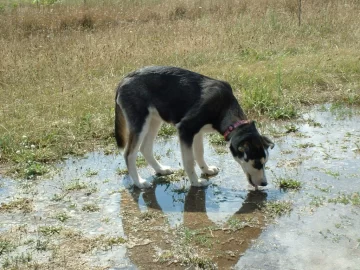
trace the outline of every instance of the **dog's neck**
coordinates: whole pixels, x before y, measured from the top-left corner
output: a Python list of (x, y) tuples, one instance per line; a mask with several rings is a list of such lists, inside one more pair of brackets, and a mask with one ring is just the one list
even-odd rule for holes
[(228, 141), (230, 138), (231, 133), (237, 128), (240, 126), (247, 124), (251, 123), (250, 122), (249, 120), (239, 120), (235, 122), (234, 123), (229, 125), (229, 126), (223, 134), (225, 140)]
[(239, 110), (228, 110), (225, 116), (222, 120), (220, 124), (220, 130), (217, 130), (223, 135), (224, 135), (226, 141), (227, 141), (231, 138), (231, 134), (233, 130), (234, 130), (239, 126), (243, 124), (245, 124), (249, 122), (246, 116), (243, 111), (239, 108), (237, 109)]

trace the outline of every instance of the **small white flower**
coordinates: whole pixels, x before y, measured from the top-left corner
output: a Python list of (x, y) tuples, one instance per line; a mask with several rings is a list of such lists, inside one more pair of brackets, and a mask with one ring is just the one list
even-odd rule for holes
[(18, 150), (17, 149), (16, 154), (20, 154), (21, 152), (22, 151)]
[(35, 145), (32, 144), (30, 147), (33, 149), (35, 148)]

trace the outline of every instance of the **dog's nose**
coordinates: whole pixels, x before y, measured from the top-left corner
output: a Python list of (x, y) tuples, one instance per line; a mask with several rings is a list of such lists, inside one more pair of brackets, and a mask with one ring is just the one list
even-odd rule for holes
[(267, 182), (263, 182), (259, 185), (263, 186), (267, 186)]

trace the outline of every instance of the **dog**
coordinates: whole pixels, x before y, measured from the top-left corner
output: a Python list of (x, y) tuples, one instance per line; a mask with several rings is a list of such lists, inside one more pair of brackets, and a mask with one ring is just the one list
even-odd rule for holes
[(230, 84), (224, 81), (214, 79), (182, 68), (166, 66), (152, 66), (139, 69), (127, 75), (119, 84), (116, 90), (115, 103), (115, 136), (118, 147), (125, 150), (124, 155), (129, 175), (137, 188), (147, 188), (152, 185), (138, 175), (136, 164), (137, 153), (140, 150), (149, 165), (153, 167), (157, 175), (167, 175), (174, 173), (172, 169), (159, 163), (153, 156), (153, 142), (163, 121), (176, 126), (179, 137), (183, 166), (192, 186), (207, 186), (210, 182), (205, 179), (199, 178), (195, 170), (195, 160), (204, 175), (216, 175), (219, 171), (218, 167), (208, 165), (204, 159), (203, 133), (216, 131), (224, 135), (225, 140), (229, 143), (230, 150), (234, 158), (241, 166), (250, 184), (256, 188), (267, 185), (264, 167), (269, 155), (268, 149), (274, 147), (274, 143), (268, 138), (259, 134), (254, 121), (248, 120), (234, 95)]

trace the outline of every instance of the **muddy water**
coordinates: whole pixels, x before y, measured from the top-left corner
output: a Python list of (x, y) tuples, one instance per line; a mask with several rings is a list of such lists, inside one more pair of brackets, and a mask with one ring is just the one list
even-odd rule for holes
[[(0, 256), (0, 264), (21, 253), (31, 253), (31, 263), (51, 267), (56, 263), (58, 269), (83, 269), (85, 264), (87, 268), (112, 269), (158, 269), (165, 266), (176, 269), (186, 269), (179, 261), (171, 260), (163, 264), (156, 258), (160, 251), (175, 249), (173, 242), (179, 229), (184, 227), (200, 231), (209, 228), (210, 244), (188, 241), (186, 245), (194, 244), (201, 256), (208, 258), (221, 269), (233, 267), (237, 269), (360, 269), (360, 208), (357, 195), (360, 190), (360, 170), (358, 164), (360, 157), (360, 129), (358, 125), (360, 118), (357, 111), (344, 108), (335, 109), (327, 104), (304, 114), (300, 120), (292, 123), (264, 123), (261, 129), (275, 138), (276, 147), (272, 150), (267, 167), (268, 186), (259, 192), (252, 191), (241, 170), (229, 154), (217, 154), (212, 146), (205, 142), (205, 153), (208, 163), (221, 168), (220, 174), (210, 179), (212, 185), (205, 189), (190, 188), (190, 182), (181, 176), (173, 183), (155, 184), (153, 188), (145, 191), (133, 190), (127, 176), (118, 175), (117, 168), (124, 169), (125, 165), (121, 155), (106, 155), (102, 152), (90, 153), (83, 159), (70, 158), (58, 166), (58, 170), (49, 178), (36, 181), (3, 179), (0, 188), (0, 203), (9, 203), (19, 198), (31, 199), (32, 212), (28, 213), (21, 211), (0, 211), (0, 236), (19, 230), (19, 226), (24, 227), (16, 241), (16, 248)], [(103, 235), (107, 237), (123, 237), (128, 243), (114, 245), (109, 248), (94, 244), (87, 252), (73, 251), (77, 256), (58, 261), (54, 251), (62, 248), (69, 234), (63, 235), (46, 240), (54, 242), (46, 250), (34, 249), (34, 243), (45, 239), (38, 231), (41, 226), (56, 226), (66, 230), (81, 233), (83, 238), (90, 239)], [(154, 150), (162, 163), (180, 170), (180, 155), (178, 141), (174, 138), (169, 140), (159, 140)], [(274, 220), (267, 219), (262, 208), (268, 201), (292, 201), (293, 209), (289, 215), (278, 217)], [(292, 178), (303, 183), (300, 191), (282, 191), (275, 185), (280, 178)], [(230, 229), (230, 220), (247, 220), (243, 229)], [(153, 171), (146, 167), (140, 169), (140, 174), (150, 181), (154, 180)], [(67, 221), (61, 222), (56, 216), (66, 213)], [(81, 260), (80, 266), (70, 266), (73, 260)], [(93, 211), (87, 211), (83, 206), (95, 206)], [(155, 215), (141, 220), (150, 211)]]

